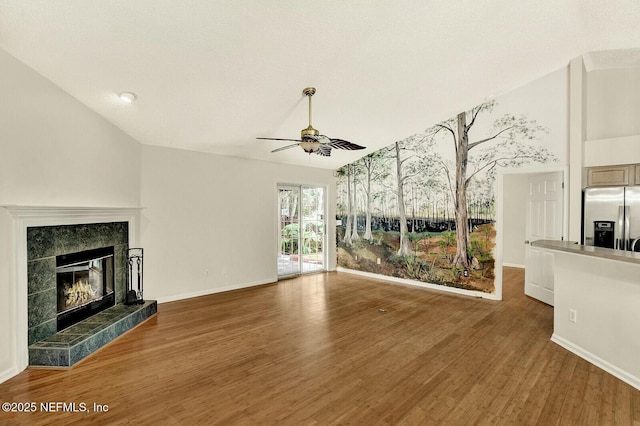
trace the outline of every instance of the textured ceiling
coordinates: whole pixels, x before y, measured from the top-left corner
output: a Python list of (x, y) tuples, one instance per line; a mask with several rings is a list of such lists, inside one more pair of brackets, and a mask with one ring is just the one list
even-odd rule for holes
[[(414, 133), (470, 107), (567, 65), (572, 58), (589, 51), (640, 48), (640, 4), (637, 0), (509, 1), (488, 0), (428, 1), (423, 0), (371, 1), (268, 0), (188, 1), (142, 0), (0, 0), (0, 46), (142, 143), (332, 169)], [(281, 143), (254, 139), (258, 136), (296, 138), (307, 123), (307, 104), (301, 90), (309, 85), (318, 88), (313, 100), (313, 126), (328, 136), (346, 139), (369, 148), (363, 152), (334, 151), (332, 157), (309, 156), (298, 148), (271, 154)], [(116, 96), (121, 91), (135, 91), (139, 100), (126, 106)]]

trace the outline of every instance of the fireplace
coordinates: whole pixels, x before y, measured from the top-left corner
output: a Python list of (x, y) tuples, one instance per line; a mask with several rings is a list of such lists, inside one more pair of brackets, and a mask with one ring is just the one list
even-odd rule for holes
[[(9, 250), (9, 277), (14, 277), (14, 285), (8, 282), (13, 314), (8, 316), (6, 343), (14, 350), (14, 371), (21, 371), (29, 365), (56, 366), (70, 366), (121, 334), (155, 313), (157, 309), (157, 302), (147, 300), (144, 305), (124, 306), (127, 283), (127, 252), (131, 236), (136, 236), (140, 208), (20, 206), (0, 206), (0, 217), (6, 209), (13, 221), (13, 250)], [(113, 262), (115, 305), (75, 325), (58, 332), (57, 327), (57, 294), (56, 265), (57, 256), (101, 248), (114, 246), (114, 258)]]
[(114, 246), (95, 249), (56, 256), (57, 323), (57, 331), (62, 330), (97, 313), (115, 305), (114, 276)]

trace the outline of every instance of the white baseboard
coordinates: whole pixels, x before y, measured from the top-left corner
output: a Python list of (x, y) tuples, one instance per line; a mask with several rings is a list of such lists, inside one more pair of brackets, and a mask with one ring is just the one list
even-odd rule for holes
[[(157, 298), (157, 302), (158, 304), (182, 300), (197, 297), (218, 293), (261, 285), (277, 282), (277, 279), (270, 279), (268, 280), (264, 280), (221, 287), (194, 292), (164, 297)], [(148, 298), (152, 299), (151, 297)]]
[(525, 269), (525, 265), (511, 263), (507, 263), (503, 262), (502, 265), (502, 266), (518, 268), (523, 269)]
[(0, 383), (2, 383), (19, 374), (18, 368), (12, 367), (0, 372)]
[(413, 280), (394, 277), (384, 275), (338, 267), (337, 271), (378, 279), (394, 283), (398, 283), (435, 290), (444, 292), (453, 293), (466, 296), (483, 298), (493, 300), (502, 300), (494, 294), (490, 293), (486, 293), (479, 291), (467, 290), (454, 287), (450, 287), (443, 285), (427, 283)]
[(637, 389), (640, 390), (640, 378), (637, 377), (600, 358), (592, 353), (577, 345), (559, 336), (554, 333), (551, 338), (552, 341), (589, 362)]

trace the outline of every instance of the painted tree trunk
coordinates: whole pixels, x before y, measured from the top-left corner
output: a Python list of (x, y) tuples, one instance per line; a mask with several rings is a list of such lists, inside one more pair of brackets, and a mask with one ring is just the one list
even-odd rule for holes
[(366, 199), (366, 213), (365, 232), (363, 237), (365, 240), (372, 241), (371, 218), (371, 172), (370, 167), (367, 171), (367, 176)]
[(347, 210), (347, 218), (345, 228), (345, 233), (343, 239), (344, 243), (349, 246), (352, 244), (351, 237), (352, 203), (351, 188), (351, 175), (350, 168), (351, 167), (347, 166), (347, 197), (348, 201)]
[(352, 207), (353, 209), (353, 214), (352, 233), (351, 238), (352, 242), (360, 240), (357, 230), (357, 212), (356, 197), (357, 193), (356, 188), (356, 165), (352, 163), (353, 171), (353, 203)]
[(463, 112), (457, 115), (458, 127), (458, 139), (456, 155), (455, 206), (456, 234), (456, 240), (457, 246), (453, 264), (467, 268), (471, 266), (472, 262), (472, 258), (469, 251), (470, 241), (468, 223), (467, 198), (467, 180), (466, 175), (467, 171), (468, 151), (468, 137), (466, 123), (466, 113)]
[(410, 254), (410, 251), (408, 237), (408, 231), (404, 200), (404, 178), (402, 172), (402, 162), (401, 160), (399, 143), (397, 141), (395, 144), (397, 175), (397, 190), (399, 214), (400, 236), (400, 245), (397, 254), (400, 256), (406, 256)]

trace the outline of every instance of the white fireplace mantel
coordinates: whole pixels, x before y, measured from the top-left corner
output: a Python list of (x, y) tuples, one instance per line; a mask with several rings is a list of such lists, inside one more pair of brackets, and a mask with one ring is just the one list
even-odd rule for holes
[(14, 284), (15, 308), (14, 315), (15, 332), (13, 341), (15, 352), (15, 374), (27, 368), (28, 364), (28, 308), (27, 303), (28, 287), (27, 264), (27, 228), (39, 226), (50, 226), (116, 222), (128, 222), (129, 240), (129, 246), (137, 247), (139, 215), (142, 208), (138, 207), (82, 207), (46, 206), (0, 205), (0, 208), (5, 208), (13, 219), (13, 249), (11, 262), (12, 268), (11, 274)]
[(22, 218), (45, 219), (50, 218), (54, 219), (63, 218), (82, 218), (91, 217), (96, 218), (127, 215), (137, 215), (142, 208), (138, 207), (79, 207), (57, 206), (34, 206), (12, 205), (0, 205), (2, 207), (8, 210), (12, 217), (17, 218)]

